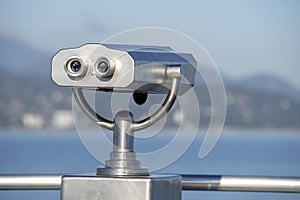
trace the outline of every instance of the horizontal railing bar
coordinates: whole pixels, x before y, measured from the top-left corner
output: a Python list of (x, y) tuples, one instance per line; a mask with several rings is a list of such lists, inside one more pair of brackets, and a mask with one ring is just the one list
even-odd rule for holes
[(62, 175), (0, 175), (0, 190), (61, 190)]
[[(182, 190), (199, 190), (222, 191), (229, 191), (252, 192), (277, 192), (296, 193), (300, 193), (300, 177), (279, 177), (245, 176), (232, 176), (210, 175), (182, 175)], [(62, 181), (62, 175), (0, 175), (0, 190), (60, 190)]]
[(183, 179), (182, 184), (182, 190), (200, 190), (223, 191), (229, 191), (252, 192), (275, 192), (296, 193), (300, 193), (300, 177), (279, 177), (257, 176), (232, 176), (210, 175), (181, 175)]

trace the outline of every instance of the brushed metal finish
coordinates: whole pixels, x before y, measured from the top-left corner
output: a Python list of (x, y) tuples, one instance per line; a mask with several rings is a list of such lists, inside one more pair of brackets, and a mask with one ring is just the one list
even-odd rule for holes
[(114, 147), (113, 145), (113, 150), (119, 152), (133, 152), (134, 150), (134, 134), (131, 128), (131, 124), (133, 123), (133, 118), (132, 113), (128, 112), (130, 111), (123, 110), (117, 113), (114, 120), (114, 134), (113, 141)]
[(171, 88), (169, 91), (168, 95), (160, 108), (154, 113), (150, 116), (140, 121), (134, 122), (132, 125), (132, 130), (137, 131), (146, 128), (150, 126), (156, 122), (169, 112), (169, 111), (173, 105), (176, 99), (177, 93), (178, 95), (178, 90), (180, 79), (176, 78), (172, 78), (171, 81)]
[(105, 162), (105, 167), (97, 168), (97, 175), (119, 175), (117, 176), (124, 175), (148, 175), (148, 171), (146, 168), (142, 168), (140, 162), (136, 158), (134, 150), (134, 133), (131, 127), (133, 122), (133, 116), (129, 111), (123, 110), (117, 113), (114, 120), (113, 139), (113, 150), (110, 155), (110, 159)]
[[(61, 50), (53, 57), (52, 62), (52, 78), (55, 83), (61, 86), (83, 87), (102, 88), (126, 87), (133, 82), (134, 78), (134, 62), (127, 52), (108, 48), (102, 45), (98, 44), (87, 44), (77, 48), (65, 49)], [(103, 81), (99, 78), (94, 70), (94, 66), (101, 57), (107, 58), (111, 60), (116, 64), (115, 69), (116, 72), (109, 80)], [(73, 78), (68, 75), (65, 70), (65, 67), (68, 61), (71, 57), (76, 57), (81, 59), (85, 61), (83, 65), (87, 67), (86, 73), (84, 77)]]
[(1, 175), (0, 178), (0, 190), (60, 190), (61, 187), (62, 175)]
[[(182, 175), (182, 190), (196, 190), (223, 191), (256, 192), (271, 192), (294, 193), (300, 193), (300, 177), (281, 177), (247, 176), (232, 176), (210, 175)], [(0, 190), (60, 190), (62, 183), (62, 175), (0, 175)], [(132, 177), (128, 176), (128, 181), (137, 179), (139, 177)], [(117, 179), (119, 177), (99, 177), (102, 178), (111, 178), (111, 180)], [(150, 175), (149, 177), (153, 178), (160, 175)], [(141, 177), (145, 180), (150, 179), (146, 176)], [(76, 189), (71, 189), (72, 192)]]
[[(180, 81), (179, 90), (178, 94), (181, 95), (194, 85), (197, 63), (192, 54), (177, 52), (168, 47), (135, 45), (101, 44), (86, 44), (77, 48), (60, 50), (52, 59), (52, 78), (55, 83), (61, 86), (95, 88), (112, 91), (132, 92), (136, 90), (151, 93), (168, 93), (170, 86), (170, 82), (165, 73), (166, 69), (175, 67), (179, 69), (179, 74), (183, 77)], [(83, 72), (78, 76), (73, 76), (65, 69), (68, 65), (68, 61), (74, 57), (82, 61)], [(113, 66), (108, 74), (104, 74), (105, 78), (101, 75), (99, 77), (99, 72), (96, 67), (99, 60), (108, 59)]]
[(90, 106), (86, 100), (83, 93), (83, 88), (78, 87), (74, 87), (73, 90), (73, 95), (76, 102), (80, 109), (90, 120), (94, 122), (100, 126), (109, 130), (113, 130), (114, 128), (114, 122), (107, 119), (106, 119), (94, 111)]
[(113, 130), (113, 151), (110, 156), (110, 159), (105, 163), (105, 167), (97, 168), (97, 175), (109, 174), (110, 175), (148, 175), (148, 171), (146, 168), (142, 168), (140, 162), (135, 158), (134, 145), (134, 132), (148, 127), (156, 122), (169, 112), (175, 101), (177, 96), (180, 83), (180, 71), (179, 67), (174, 67), (166, 69), (164, 73), (166, 73), (166, 79), (170, 79), (171, 83), (171, 87), (167, 96), (161, 107), (155, 112), (150, 116), (140, 121), (134, 122), (132, 114), (128, 111), (123, 110), (118, 112), (115, 117), (113, 122), (104, 118), (98, 114), (91, 108), (86, 100), (82, 91), (82, 88), (76, 87), (73, 90), (74, 97), (79, 107), (86, 116), (91, 120), (101, 126), (110, 130)]
[(299, 193), (300, 191), (300, 178), (278, 177), (245, 177), (229, 176), (225, 176), (221, 178), (220, 184), (220, 188), (223, 190), (227, 190), (248, 191), (273, 192), (295, 192)]
[(279, 177), (257, 176), (229, 176), (207, 175), (182, 175), (183, 180), (182, 185), (184, 190), (202, 190), (225, 191), (230, 191), (261, 192), (275, 192), (296, 193), (300, 193), (300, 177)]
[[(150, 126), (163, 117), (170, 110), (174, 103), (179, 89), (180, 79), (177, 77), (180, 75), (174, 75), (174, 68), (172, 72), (172, 73), (167, 75), (171, 78), (170, 82), (170, 89), (168, 95), (160, 108), (154, 113), (150, 116), (142, 120), (135, 122), (132, 123), (131, 127), (132, 131), (137, 131), (146, 128)], [(104, 118), (93, 110), (89, 105), (85, 98), (81, 87), (74, 87), (73, 90), (73, 95), (75, 99), (76, 102), (81, 110), (90, 120), (94, 122), (100, 126), (105, 128), (109, 130), (113, 130), (114, 128), (114, 122)]]
[(108, 176), (104, 177), (98, 176), (82, 177), (70, 176), (72, 177), (64, 176), (63, 178), (61, 194), (61, 200), (87, 200), (85, 199), (93, 200), (130, 200), (181, 200), (181, 177), (177, 175), (150, 175), (152, 176), (132, 177), (110, 177)]

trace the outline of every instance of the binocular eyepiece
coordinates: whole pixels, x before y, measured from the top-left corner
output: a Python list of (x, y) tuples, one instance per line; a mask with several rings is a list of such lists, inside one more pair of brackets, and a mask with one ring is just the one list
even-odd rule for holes
[(70, 77), (81, 77), (85, 75), (87, 71), (87, 67), (84, 63), (83, 60), (78, 57), (72, 57), (66, 62), (65, 69), (67, 73)]

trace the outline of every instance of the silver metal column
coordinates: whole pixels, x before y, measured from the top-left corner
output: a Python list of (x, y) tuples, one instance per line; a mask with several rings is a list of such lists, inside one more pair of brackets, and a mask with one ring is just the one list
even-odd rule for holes
[(105, 162), (105, 167), (101, 167), (97, 168), (97, 175), (102, 176), (106, 175), (113, 176), (135, 176), (148, 175), (148, 171), (146, 168), (142, 168), (140, 162), (136, 159), (136, 155), (134, 151), (134, 133), (131, 127), (133, 123), (133, 118), (132, 114), (128, 111), (123, 110), (118, 112), (115, 117), (114, 123), (113, 136), (113, 150), (110, 155), (110, 159)]
[(133, 118), (132, 114), (128, 111), (122, 110), (124, 111), (119, 111), (116, 115), (114, 122), (115, 123), (113, 133), (114, 134), (113, 138), (113, 142), (114, 146), (113, 147), (113, 151), (118, 152), (133, 152), (134, 150), (134, 134), (132, 130), (131, 129), (131, 125), (133, 122)]

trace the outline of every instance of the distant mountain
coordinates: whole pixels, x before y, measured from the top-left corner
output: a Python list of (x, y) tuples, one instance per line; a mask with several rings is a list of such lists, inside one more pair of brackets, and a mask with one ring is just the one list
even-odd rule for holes
[(52, 82), (49, 75), (47, 77), (19, 75), (0, 68), (0, 89), (1, 93), (0, 98), (0, 128), (26, 128), (23, 123), (24, 118), (27, 114), (41, 116), (45, 121), (44, 128), (54, 128), (50, 127), (53, 114), (58, 110), (71, 110), (71, 90), (60, 88)]
[(52, 56), (52, 53), (47, 52), (43, 52), (20, 41), (10, 37), (6, 36), (0, 35), (0, 68), (6, 70), (15, 74), (24, 75), (31, 75), (35, 76), (38, 75), (49, 76), (50, 72), (50, 68)]
[(237, 85), (243, 86), (245, 88), (257, 91), (267, 91), (272, 93), (281, 94), (286, 96), (292, 98), (297, 101), (300, 101), (300, 90), (298, 90), (290, 85), (290, 84), (283, 80), (278, 77), (272, 75), (266, 74), (256, 74), (240, 80), (234, 83)]

